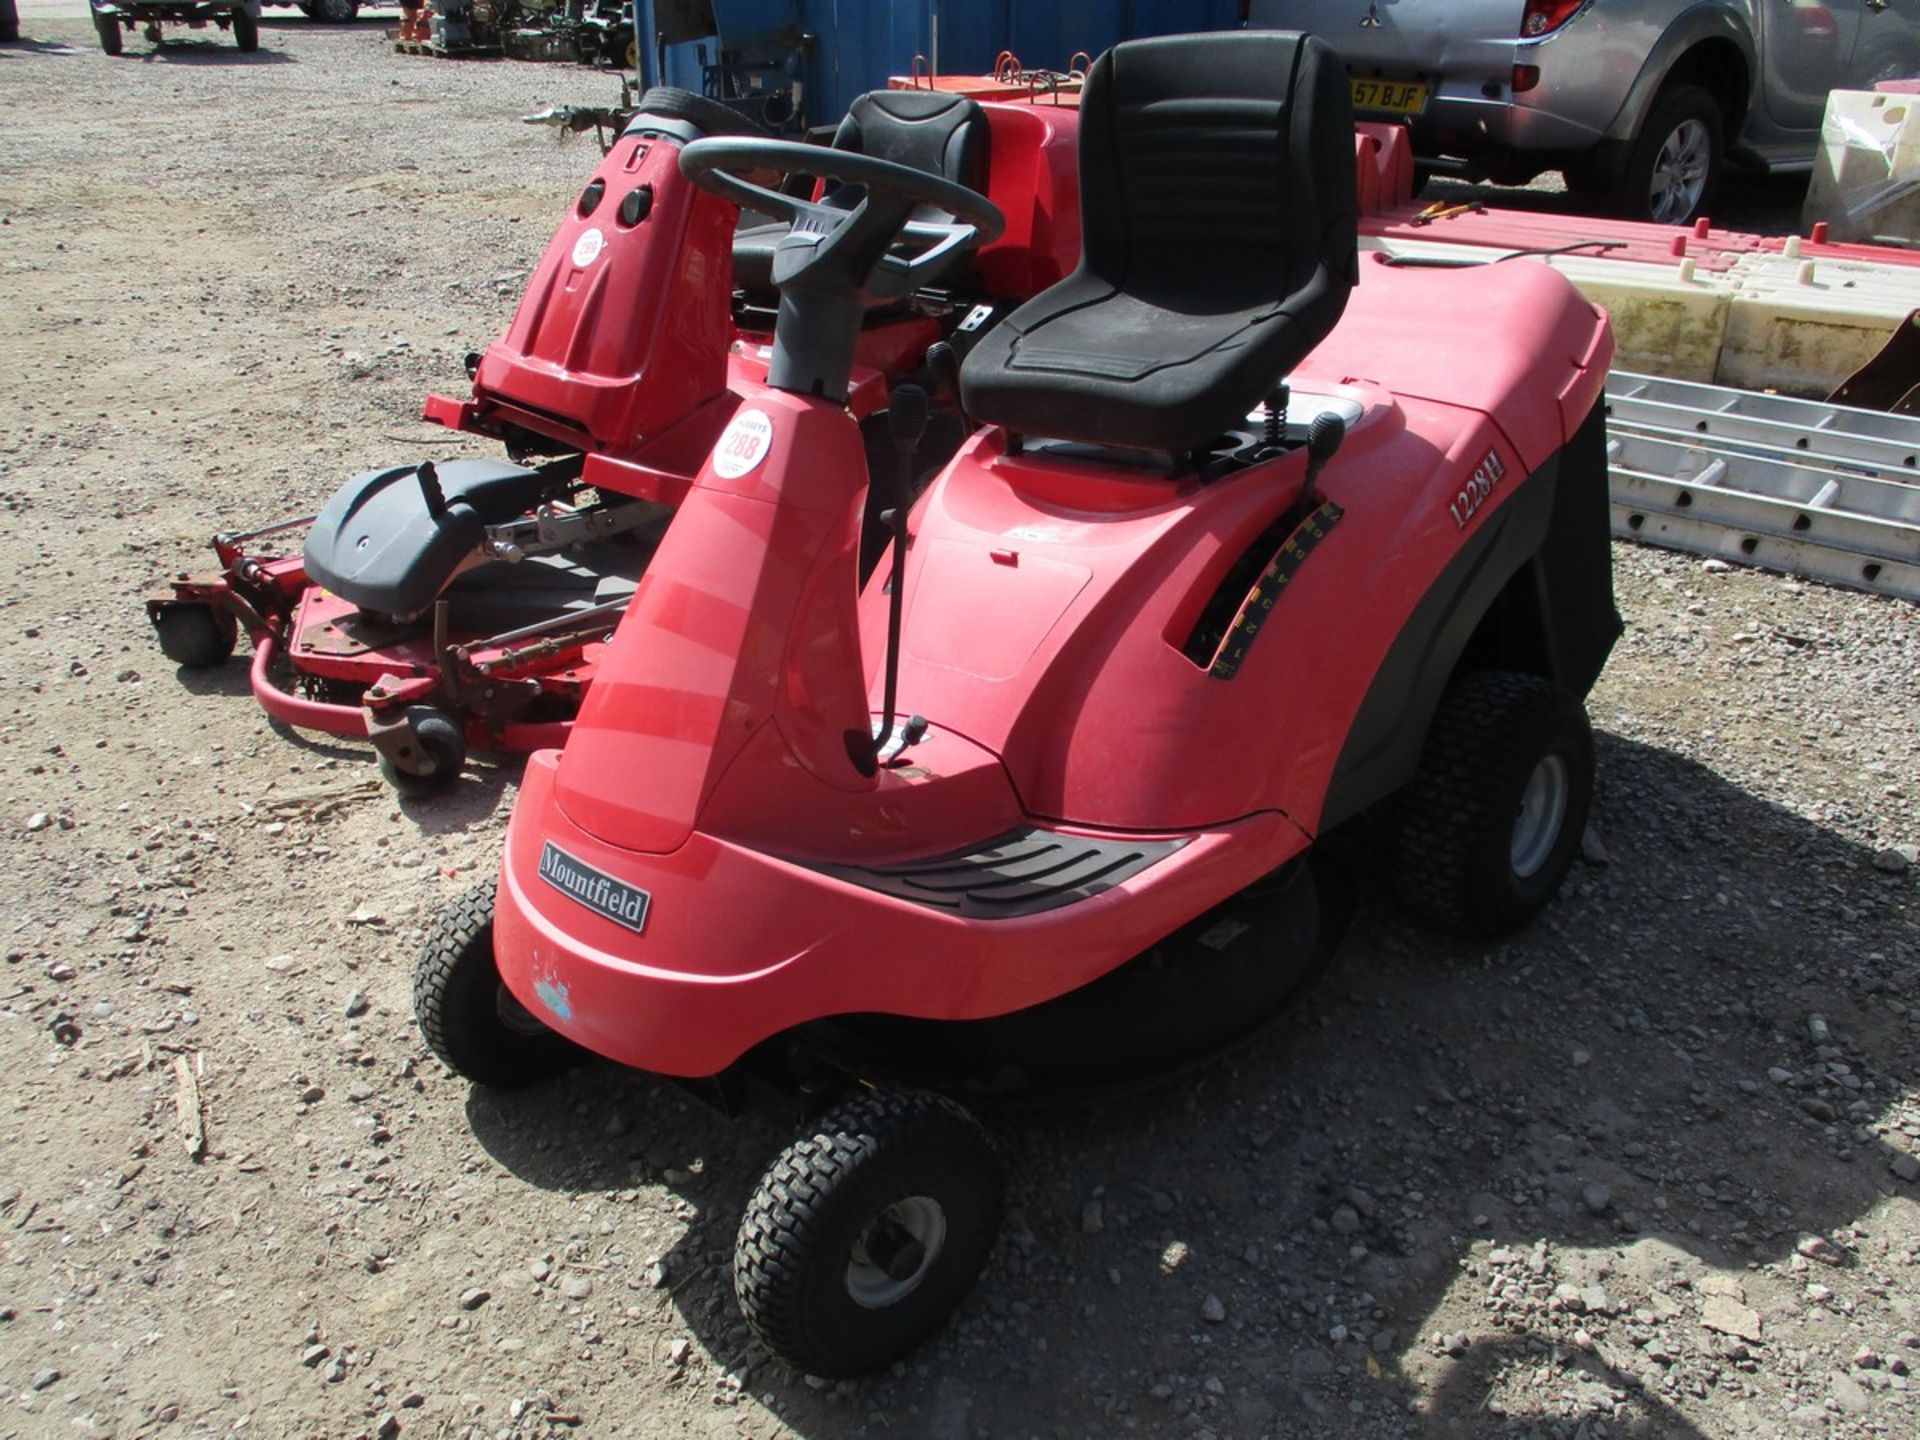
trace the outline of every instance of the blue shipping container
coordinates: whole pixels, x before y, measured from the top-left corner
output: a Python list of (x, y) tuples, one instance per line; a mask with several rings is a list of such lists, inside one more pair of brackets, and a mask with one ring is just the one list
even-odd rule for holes
[[(807, 68), (806, 111), (815, 125), (836, 123), (856, 95), (886, 85), (890, 76), (910, 74), (916, 55), (936, 61), (941, 74), (988, 75), (1001, 51), (1012, 51), (1026, 67), (1062, 70), (1077, 51), (1094, 56), (1121, 40), (1151, 35), (1231, 28), (1238, 24), (1238, 0), (725, 0), (714, 7), (723, 27), (731, 21), (758, 30), (797, 8), (803, 30), (815, 37)], [(704, 43), (710, 60), (717, 59), (717, 45), (711, 41), (669, 47), (666, 80), (696, 91), (702, 88), (697, 52)]]

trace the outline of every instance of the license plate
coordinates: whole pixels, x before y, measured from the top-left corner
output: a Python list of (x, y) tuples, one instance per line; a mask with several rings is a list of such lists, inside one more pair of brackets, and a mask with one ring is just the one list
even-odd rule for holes
[(1425, 84), (1375, 79), (1351, 78), (1350, 85), (1352, 104), (1358, 110), (1416, 116), (1423, 111), (1429, 99), (1429, 89)]

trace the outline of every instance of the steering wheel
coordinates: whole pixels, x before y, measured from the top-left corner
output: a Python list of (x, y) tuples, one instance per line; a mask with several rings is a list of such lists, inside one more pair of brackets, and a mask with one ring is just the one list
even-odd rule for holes
[[(779, 139), (701, 138), (683, 148), (678, 161), (683, 174), (697, 186), (746, 208), (770, 214), (791, 226), (775, 253), (773, 280), (779, 289), (863, 294), (877, 300), (898, 299), (912, 292), (955, 251), (974, 244), (990, 244), (1005, 231), (1001, 210), (979, 193), (942, 177), (909, 166), (859, 153)], [(841, 186), (815, 201), (785, 194), (742, 179), (737, 171), (789, 171), (812, 175)], [(892, 253), (891, 246), (902, 237), (927, 247), (910, 256)], [(952, 221), (913, 217), (921, 205), (948, 213)]]

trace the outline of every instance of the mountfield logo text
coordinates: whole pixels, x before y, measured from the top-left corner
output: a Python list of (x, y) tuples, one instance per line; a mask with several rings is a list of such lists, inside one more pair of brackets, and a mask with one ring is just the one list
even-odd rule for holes
[(544, 847), (539, 868), (541, 878), (586, 907), (637, 933), (643, 932), (650, 905), (649, 893), (621, 882), (579, 861), (548, 841)]

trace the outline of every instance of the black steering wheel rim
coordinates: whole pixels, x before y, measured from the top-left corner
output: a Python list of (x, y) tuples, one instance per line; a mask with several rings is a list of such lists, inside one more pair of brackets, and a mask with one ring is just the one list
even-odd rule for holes
[(943, 210), (975, 230), (978, 245), (989, 245), (1005, 232), (1005, 217), (991, 201), (972, 189), (919, 169), (856, 152), (776, 139), (719, 137), (696, 140), (681, 151), (678, 162), (683, 175), (697, 186), (747, 208), (772, 215), (791, 224), (817, 207), (816, 203), (745, 181), (732, 171), (758, 169), (797, 172), (894, 195)]

